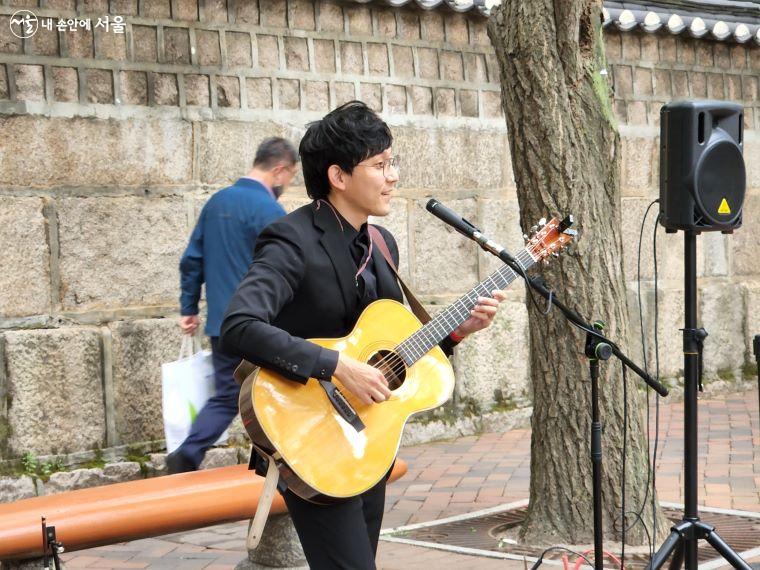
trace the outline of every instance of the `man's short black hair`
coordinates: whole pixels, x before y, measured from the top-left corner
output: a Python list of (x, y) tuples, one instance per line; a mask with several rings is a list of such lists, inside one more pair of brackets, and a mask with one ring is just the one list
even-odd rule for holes
[(351, 101), (333, 110), (322, 119), (309, 124), (307, 130), (300, 143), (299, 150), (305, 184), (308, 196), (315, 200), (326, 198), (331, 190), (327, 174), (329, 167), (334, 164), (339, 166), (344, 172), (351, 174), (356, 165), (367, 158), (383, 152), (391, 146), (393, 138), (389, 128), (383, 120), (362, 101)]
[(298, 155), (294, 146), (288, 140), (278, 137), (271, 137), (264, 140), (258, 148), (254, 160), (253, 166), (265, 170), (269, 170), (275, 167), (280, 162), (284, 162), (289, 165), (295, 164), (298, 160)]

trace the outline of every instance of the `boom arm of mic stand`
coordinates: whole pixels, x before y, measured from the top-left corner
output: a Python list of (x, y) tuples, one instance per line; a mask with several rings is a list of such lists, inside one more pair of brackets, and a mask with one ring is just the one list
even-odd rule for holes
[[(601, 341), (610, 345), (614, 354), (629, 368), (635, 372), (649, 386), (662, 396), (667, 396), (669, 392), (667, 388), (644, 371), (627, 357), (614, 342), (608, 339), (560, 301), (557, 298), (556, 294), (551, 293), (551, 302), (559, 308), (567, 319), (576, 325), (582, 328), (588, 333), (593, 335)], [(523, 276), (524, 270), (521, 266), (516, 268), (517, 260), (503, 249), (496, 255), (518, 275)], [(550, 292), (539, 279), (527, 277), (526, 283), (543, 297), (549, 301)], [(494, 252), (484, 247), (487, 251)]]

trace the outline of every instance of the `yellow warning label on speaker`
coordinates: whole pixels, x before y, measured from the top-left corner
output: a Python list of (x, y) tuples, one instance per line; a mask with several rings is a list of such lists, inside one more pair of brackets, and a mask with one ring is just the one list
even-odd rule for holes
[(718, 209), (718, 213), (723, 214), (730, 214), (731, 212), (730, 208), (726, 199), (724, 197)]

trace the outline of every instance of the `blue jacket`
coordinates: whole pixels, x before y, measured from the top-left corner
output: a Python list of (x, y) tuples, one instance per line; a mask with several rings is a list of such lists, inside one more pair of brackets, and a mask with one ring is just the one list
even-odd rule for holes
[(180, 263), (181, 288), (180, 311), (182, 316), (198, 314), (202, 283), (206, 284), (207, 315), (205, 331), (208, 336), (218, 337), (223, 316), (228, 304), (238, 285), (247, 272), (253, 258), (254, 245), (259, 234), (269, 223), (286, 214), (284, 209), (261, 183), (248, 178), (241, 178), (233, 185), (217, 192), (205, 204)]

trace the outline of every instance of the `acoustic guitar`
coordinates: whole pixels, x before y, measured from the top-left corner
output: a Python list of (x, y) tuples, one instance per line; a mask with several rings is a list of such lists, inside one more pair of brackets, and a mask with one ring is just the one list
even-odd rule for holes
[[(453, 394), (454, 374), (451, 365), (438, 344), (467, 319), (479, 296), (491, 296), (491, 291), (505, 289), (517, 276), (513, 270), (504, 265), (424, 325), (401, 303), (385, 299), (375, 301), (364, 310), (351, 333), (342, 338), (310, 339), (314, 343), (345, 354), (376, 367), (383, 372), (391, 390), (391, 397), (383, 403), (363, 404), (334, 377), (331, 382), (310, 378), (305, 385), (292, 381), (272, 371), (251, 366), (241, 387), (239, 406), (244, 425), (256, 449), (276, 461), (281, 476), (292, 492), (312, 502), (327, 503), (357, 495), (373, 487), (391, 468), (400, 444), (403, 427), (411, 415), (437, 407), (445, 403)], [(526, 269), (558, 252), (570, 243), (575, 232), (569, 229), (573, 218), (569, 216), (562, 221), (552, 220), (527, 240), (526, 246), (516, 258)]]

